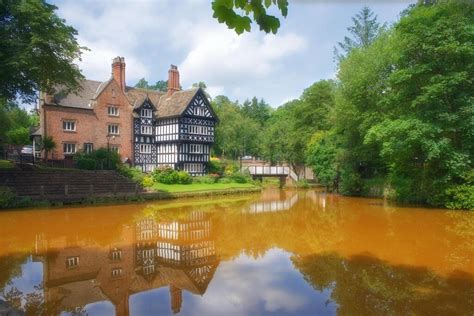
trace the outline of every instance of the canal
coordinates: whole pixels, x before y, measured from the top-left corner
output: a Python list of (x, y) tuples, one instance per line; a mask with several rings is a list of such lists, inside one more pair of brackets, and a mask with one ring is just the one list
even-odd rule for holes
[(474, 212), (466, 212), (392, 206), (382, 200), (342, 197), (312, 190), (303, 191), (268, 189), (260, 194), (154, 202), (141, 204), (5, 211), (0, 213), (0, 298), (32, 315), (163, 315), (176, 313), (186, 315), (474, 315)]

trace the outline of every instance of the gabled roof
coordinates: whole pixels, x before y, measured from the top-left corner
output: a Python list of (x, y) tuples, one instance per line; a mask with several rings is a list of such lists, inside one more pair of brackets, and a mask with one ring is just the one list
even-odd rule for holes
[[(168, 95), (166, 92), (129, 87), (126, 87), (125, 93), (131, 105), (135, 109), (140, 108), (144, 101), (148, 98), (157, 110), (155, 114), (158, 118), (176, 117), (183, 114), (198, 92), (201, 88), (193, 88), (174, 92), (172, 95)], [(90, 109), (94, 108), (90, 101), (95, 100), (101, 93), (113, 80), (113, 77), (104, 82), (91, 80), (82, 80), (78, 93), (67, 93), (65, 89), (60, 87), (56, 88), (56, 92), (54, 96), (54, 103), (60, 106), (77, 108)]]
[(155, 107), (155, 109), (160, 100), (160, 98), (166, 94), (166, 92), (151, 90), (143, 89), (139, 88), (127, 87), (126, 90), (126, 95), (130, 103), (134, 109), (136, 109), (140, 107), (146, 99), (148, 97), (149, 99)]
[(196, 94), (200, 88), (190, 88), (192, 89), (183, 90), (175, 92), (170, 96), (164, 95), (160, 100), (157, 110), (157, 114), (159, 118), (180, 116), (185, 110)]
[(91, 100), (95, 99), (98, 94), (98, 90), (102, 91), (110, 80), (105, 82), (90, 80), (84, 80), (80, 83), (80, 87), (77, 94), (73, 93), (67, 93), (65, 89), (60, 86), (55, 88), (56, 92), (54, 95), (54, 102), (61, 106), (79, 108), (90, 109), (93, 107), (89, 106)]

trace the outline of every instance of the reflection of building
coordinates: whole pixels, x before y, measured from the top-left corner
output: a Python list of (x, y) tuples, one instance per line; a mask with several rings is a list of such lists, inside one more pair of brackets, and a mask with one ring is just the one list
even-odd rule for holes
[(290, 196), (286, 196), (286, 191), (281, 194), (285, 194), (285, 196), (268, 196), (267, 198), (263, 198), (259, 201), (251, 204), (246, 208), (244, 210), (245, 213), (254, 214), (258, 213), (275, 212), (283, 211), (291, 209), (297, 202), (299, 198), (297, 192), (290, 193)]
[(74, 240), (48, 240), (43, 236), (38, 236), (37, 259), (43, 262), (45, 302), (57, 302), (55, 308), (57, 312), (69, 310), (99, 301), (110, 301), (115, 307), (116, 315), (128, 315), (130, 295), (169, 285), (171, 310), (175, 313), (180, 312), (182, 301), (182, 289), (201, 296), (205, 292), (218, 264), (214, 242), (211, 236), (212, 228), (210, 217), (204, 212), (193, 212), (186, 215), (183, 219), (158, 222), (151, 218), (140, 219), (134, 226), (124, 226), (121, 236), (115, 241), (106, 246), (91, 243), (82, 239)]
[(181, 290), (185, 289), (195, 294), (204, 294), (217, 266), (217, 262), (214, 242), (211, 238), (211, 222), (207, 213), (200, 212), (193, 212), (185, 219), (166, 222), (158, 222), (148, 219), (144, 219), (136, 223), (137, 246), (136, 251), (136, 272), (151, 280), (158, 275), (169, 284), (173, 311), (179, 312), (181, 304)]

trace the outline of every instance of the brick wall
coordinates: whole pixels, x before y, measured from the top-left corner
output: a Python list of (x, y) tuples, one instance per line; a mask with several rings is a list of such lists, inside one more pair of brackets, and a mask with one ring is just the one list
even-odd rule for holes
[[(43, 104), (40, 108), (40, 114), (41, 124), (44, 128), (43, 135), (51, 136), (56, 143), (56, 148), (49, 156), (50, 159), (62, 159), (65, 157), (63, 151), (63, 143), (70, 143), (76, 144), (76, 151), (80, 151), (84, 149), (84, 143), (93, 143), (94, 149), (103, 148), (107, 147), (108, 124), (118, 124), (120, 133), (110, 140), (110, 147), (117, 146), (120, 154), (122, 158), (132, 158), (132, 108), (118, 84), (113, 80), (109, 84), (102, 92), (94, 103), (91, 109), (84, 109)], [(63, 120), (72, 120), (76, 122), (76, 131), (63, 131)], [(119, 108), (119, 116), (117, 117), (108, 115), (108, 106), (113, 106)]]

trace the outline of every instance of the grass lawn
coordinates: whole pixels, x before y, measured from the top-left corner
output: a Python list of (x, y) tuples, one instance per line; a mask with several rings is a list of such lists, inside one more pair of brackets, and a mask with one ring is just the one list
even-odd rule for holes
[(7, 160), (0, 160), (0, 169), (13, 169), (14, 167), (13, 163)]
[(221, 190), (234, 189), (249, 188), (253, 188), (257, 186), (247, 183), (215, 183), (213, 184), (195, 183), (185, 185), (181, 184), (169, 184), (156, 183), (151, 187), (157, 191), (163, 191), (171, 193), (184, 192), (207, 191)]

